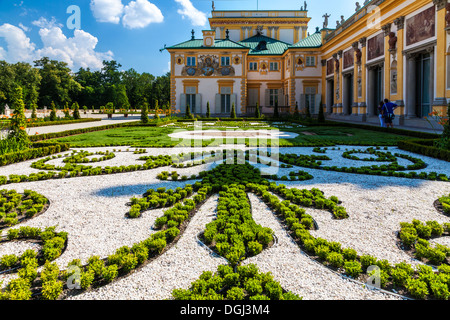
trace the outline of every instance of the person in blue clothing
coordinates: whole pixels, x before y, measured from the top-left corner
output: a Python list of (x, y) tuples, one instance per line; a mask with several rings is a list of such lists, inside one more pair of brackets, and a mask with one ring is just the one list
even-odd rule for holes
[(379, 103), (378, 110), (378, 114), (380, 121), (380, 126), (384, 128), (386, 127), (382, 110), (384, 105), (384, 101), (382, 101)]
[(386, 126), (387, 127), (393, 128), (394, 127), (393, 123), (394, 117), (395, 119), (395, 115), (394, 110), (399, 106), (389, 101), (390, 100), (386, 99), (385, 98), (384, 103), (382, 110), (382, 114), (384, 118)]

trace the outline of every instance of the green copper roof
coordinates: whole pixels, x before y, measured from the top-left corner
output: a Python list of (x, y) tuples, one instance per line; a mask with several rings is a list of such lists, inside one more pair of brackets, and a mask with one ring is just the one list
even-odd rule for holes
[[(250, 49), (249, 55), (281, 55), (285, 53), (289, 46), (289, 44), (279, 40), (273, 39), (269, 37), (262, 35), (256, 35), (238, 43), (242, 44)], [(265, 43), (265, 47), (260, 45)]]
[(291, 45), (285, 42), (262, 35), (256, 35), (240, 42), (236, 42), (229, 39), (215, 40), (215, 44), (214, 47), (207, 47), (203, 46), (203, 39), (192, 39), (170, 47), (166, 47), (165, 49), (215, 49), (213, 48), (222, 49), (245, 49), (249, 50), (249, 55), (282, 55), (290, 48), (317, 48), (322, 46), (322, 37), (320, 32), (317, 32), (293, 45)]
[(215, 40), (215, 44), (214, 47), (207, 47), (203, 46), (203, 39), (192, 39), (170, 47), (165, 48), (168, 49), (212, 49), (216, 48), (225, 49), (248, 49), (248, 48), (238, 43), (228, 39), (220, 40)]
[(317, 32), (313, 34), (295, 44), (289, 47), (294, 48), (317, 48), (322, 46), (322, 36), (320, 32)]

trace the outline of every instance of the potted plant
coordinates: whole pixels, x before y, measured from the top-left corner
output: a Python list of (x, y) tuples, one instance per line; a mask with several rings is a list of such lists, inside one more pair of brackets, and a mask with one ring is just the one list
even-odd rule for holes
[(108, 102), (106, 105), (106, 111), (108, 115), (108, 118), (112, 118), (112, 114), (114, 113), (114, 106), (112, 102)]

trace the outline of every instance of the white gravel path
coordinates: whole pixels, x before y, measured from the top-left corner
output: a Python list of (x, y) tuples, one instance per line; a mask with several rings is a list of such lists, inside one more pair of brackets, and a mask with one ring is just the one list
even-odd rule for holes
[[(102, 121), (88, 122), (72, 124), (49, 126), (36, 127), (28, 128), (27, 131), (29, 135), (43, 134), (60, 132), (78, 129), (82, 129), (87, 128), (96, 127), (115, 124), (131, 122), (139, 121), (141, 118), (134, 116), (130, 116), (127, 118), (117, 115), (111, 119), (108, 119), (105, 115), (101, 115)], [(93, 118), (100, 118), (97, 116), (93, 116)]]
[(217, 206), (217, 202), (218, 196), (216, 195), (207, 200), (191, 221), (183, 236), (175, 246), (151, 263), (150, 263), (137, 272), (110, 285), (88, 292), (78, 295), (72, 299), (90, 300), (143, 299), (159, 300), (170, 299), (172, 290), (179, 288), (188, 288), (192, 282), (198, 279), (202, 272), (207, 271), (216, 270), (219, 265), (226, 263), (223, 259), (210, 255), (208, 251), (197, 242), (197, 235), (204, 230), (204, 226), (214, 218)]
[(252, 194), (248, 194), (252, 204), (253, 216), (255, 221), (265, 227), (270, 227), (274, 232), (278, 240), (277, 244), (271, 248), (265, 250), (257, 256), (247, 259), (243, 264), (256, 263), (262, 272), (271, 272), (274, 276), (275, 280), (279, 281), (283, 288), (297, 294), (307, 300), (371, 300), (398, 299), (397, 297), (384, 294), (378, 291), (368, 290), (361, 285), (340, 276), (304, 255), (298, 246), (286, 232), (269, 208), (258, 198)]
[[(92, 255), (107, 256), (122, 246), (136, 243), (149, 237), (154, 220), (164, 213), (161, 209), (146, 212), (140, 219), (128, 219), (124, 216), (130, 208), (125, 205), (134, 196), (139, 197), (150, 188), (166, 187), (171, 188), (182, 187), (187, 183), (156, 180), (157, 174), (163, 171), (177, 171), (182, 175), (190, 176), (211, 167), (210, 164), (190, 168), (176, 169), (169, 167), (150, 170), (111, 175), (31, 182), (1, 186), (2, 189), (15, 189), (19, 192), (28, 189), (41, 193), (51, 201), (51, 206), (46, 213), (20, 225), (40, 227), (57, 226), (57, 231), (68, 231), (68, 248), (56, 261), (63, 270), (72, 259), (81, 259), (83, 263)], [(396, 234), (400, 222), (416, 219), (449, 222), (449, 218), (437, 213), (432, 204), (439, 197), (450, 192), (450, 183), (443, 182), (349, 174), (294, 167), (290, 169), (280, 169), (280, 175), (300, 169), (311, 173), (316, 178), (302, 182), (277, 182), (302, 189), (320, 188), (327, 197), (334, 195), (341, 199), (349, 214), (349, 219), (340, 221), (332, 220), (330, 213), (318, 210), (307, 210), (319, 223), (319, 230), (312, 235), (341, 242), (344, 247), (354, 247), (360, 254), (371, 254), (381, 259), (388, 259), (392, 264), (404, 261), (416, 263), (396, 247)], [(73, 297), (78, 299), (168, 299), (173, 288), (186, 288), (205, 270), (215, 271), (225, 261), (213, 257), (196, 242), (195, 235), (204, 230), (207, 223), (213, 218), (217, 197), (212, 197), (197, 213), (177, 245), (141, 270), (108, 286)], [(292, 243), (265, 205), (250, 195), (255, 217), (263, 225), (272, 228), (280, 241), (278, 245), (245, 262), (256, 262), (263, 272), (271, 271), (285, 289), (291, 290), (307, 299), (389, 299), (393, 297), (369, 291), (343, 279), (302, 255), (299, 248)], [(149, 150), (149, 154), (135, 155), (131, 152), (116, 152), (116, 158), (92, 165), (98, 166), (135, 164), (140, 156), (164, 154), (178, 154), (187, 150), (160, 148)], [(429, 166), (422, 171), (435, 171), (450, 175), (450, 165), (446, 162), (390, 148), (394, 152), (409, 154), (424, 160)], [(33, 160), (0, 168), (0, 176), (15, 173), (27, 174), (38, 171), (29, 167)], [(24, 250), (22, 245), (0, 245), (0, 255)], [(283, 148), (282, 153), (312, 154), (312, 148)], [(82, 148), (88, 151), (102, 151), (115, 149), (111, 148)], [(343, 163), (337, 151), (333, 161)], [(126, 146), (114, 148), (126, 151)], [(8, 278), (0, 274), (0, 280)], [(361, 165), (371, 164), (364, 161)]]

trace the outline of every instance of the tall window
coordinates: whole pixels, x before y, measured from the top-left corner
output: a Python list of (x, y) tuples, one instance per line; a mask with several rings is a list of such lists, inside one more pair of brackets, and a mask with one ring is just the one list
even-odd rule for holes
[(189, 106), (190, 108), (191, 113), (195, 114), (196, 112), (196, 95), (197, 91), (196, 87), (186, 87), (186, 106)]
[(316, 87), (305, 87), (306, 105), (306, 106), (310, 106), (309, 107), (310, 112), (314, 114), (315, 112), (315, 97), (317, 92), (316, 91)]
[(221, 113), (230, 113), (231, 111), (231, 95), (229, 94), (222, 94), (221, 97)]
[(231, 87), (222, 87), (220, 91), (221, 93), (221, 113), (230, 113), (231, 111)]
[(274, 107), (277, 102), (278, 105), (278, 89), (271, 89), (269, 90), (270, 106)]
[(249, 65), (249, 70), (252, 71), (257, 71), (258, 69), (258, 63), (256, 62), (250, 62)]
[(196, 66), (196, 57), (187, 57), (186, 61), (186, 65), (189, 66)]
[(270, 62), (270, 71), (278, 71), (279, 67), (278, 69), (278, 62)]
[(221, 57), (221, 65), (224, 66), (229, 66), (230, 64), (230, 57)]

